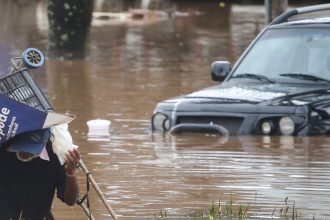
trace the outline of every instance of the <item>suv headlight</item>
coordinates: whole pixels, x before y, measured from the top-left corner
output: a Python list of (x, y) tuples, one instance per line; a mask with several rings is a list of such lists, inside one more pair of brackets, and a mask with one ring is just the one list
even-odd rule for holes
[(279, 128), (282, 134), (287, 135), (291, 135), (293, 134), (295, 129), (295, 125), (293, 119), (287, 116), (285, 116), (281, 118), (279, 122)]
[(170, 121), (167, 115), (166, 115), (162, 113), (157, 113), (153, 115), (152, 120), (152, 130), (155, 131), (168, 131), (170, 128)]

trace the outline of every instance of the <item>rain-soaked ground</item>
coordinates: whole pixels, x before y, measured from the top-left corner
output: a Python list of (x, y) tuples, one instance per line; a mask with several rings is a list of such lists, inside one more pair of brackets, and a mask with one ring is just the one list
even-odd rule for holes
[[(148, 20), (94, 20), (91, 30), (88, 59), (71, 61), (49, 58), (42, 69), (34, 71), (34, 77), (48, 94), (50, 100), (57, 112), (68, 112), (76, 114), (77, 118), (70, 124), (70, 129), (75, 141), (79, 145), (83, 160), (92, 173), (112, 208), (120, 219), (152, 219), (165, 212), (174, 219), (207, 211), (213, 201), (220, 201), (223, 206), (232, 197), (235, 204), (249, 205), (250, 215), (263, 219), (279, 212), (285, 205), (284, 199), (288, 196), (288, 205), (297, 207), (300, 219), (329, 219), (330, 185), (330, 137), (232, 137), (228, 138), (199, 135), (174, 136), (151, 133), (149, 128), (151, 115), (156, 103), (164, 99), (213, 85), (209, 73), (211, 62), (215, 60), (229, 60), (234, 62), (251, 40), (264, 26), (262, 5), (243, 6), (236, 3), (224, 5), (216, 1), (178, 1), (163, 1), (163, 9), (177, 10), (170, 17), (156, 16)], [(23, 1), (3, 0), (0, 9), (0, 42), (2, 57), (19, 55), (25, 47), (39, 47), (47, 56), (47, 22), (43, 1)], [(86, 121), (98, 118), (111, 120), (111, 139), (103, 141), (93, 141), (88, 139)], [(62, 205), (56, 198), (53, 209), (57, 219), (70, 220), (87, 219), (78, 205), (72, 208)], [(96, 1), (95, 11), (107, 11), (107, 7), (120, 11), (138, 5), (139, 1)], [(111, 219), (96, 193), (91, 189), (89, 194), (90, 206), (96, 220)], [(80, 170), (79, 177), (82, 194), (86, 192), (86, 178)], [(307, 1), (302, 1), (301, 5), (307, 5)], [(7, 59), (1, 58), (3, 64)], [(148, 1), (141, 1), (143, 5)]]

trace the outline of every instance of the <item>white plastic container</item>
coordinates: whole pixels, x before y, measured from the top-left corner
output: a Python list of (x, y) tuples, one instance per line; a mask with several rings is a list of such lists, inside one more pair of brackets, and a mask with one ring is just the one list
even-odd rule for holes
[(95, 120), (91, 120), (87, 121), (88, 131), (87, 135), (89, 140), (106, 140), (110, 138), (110, 135), (111, 121), (102, 119), (93, 119)]

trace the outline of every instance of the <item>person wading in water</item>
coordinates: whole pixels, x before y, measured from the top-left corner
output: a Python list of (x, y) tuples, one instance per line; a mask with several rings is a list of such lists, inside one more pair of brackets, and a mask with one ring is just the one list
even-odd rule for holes
[[(76, 173), (76, 169), (80, 159), (80, 152), (76, 149), (69, 150), (65, 155), (65, 164), (62, 166), (57, 155), (54, 153), (50, 139), (50, 130), (49, 135), (44, 137), (44, 143), (38, 146), (28, 146), (39, 152), (38, 155), (20, 151), (13, 151), (12, 149), (18, 141), (14, 138), (0, 146), (0, 173), (1, 177), (0, 186), (0, 220), (16, 220), (20, 219), (29, 220), (54, 220), (51, 210), (52, 204), (55, 193), (60, 200), (70, 206), (74, 205), (78, 199), (79, 189)], [(41, 154), (46, 155), (46, 159), (42, 158)]]

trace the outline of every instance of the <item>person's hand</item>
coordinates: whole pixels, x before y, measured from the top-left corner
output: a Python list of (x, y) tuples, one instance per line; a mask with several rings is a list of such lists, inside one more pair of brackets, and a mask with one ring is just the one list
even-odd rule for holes
[(80, 159), (80, 155), (79, 151), (75, 148), (73, 149), (68, 151), (65, 156), (65, 166), (66, 174), (69, 176), (74, 176), (76, 173), (76, 169)]

